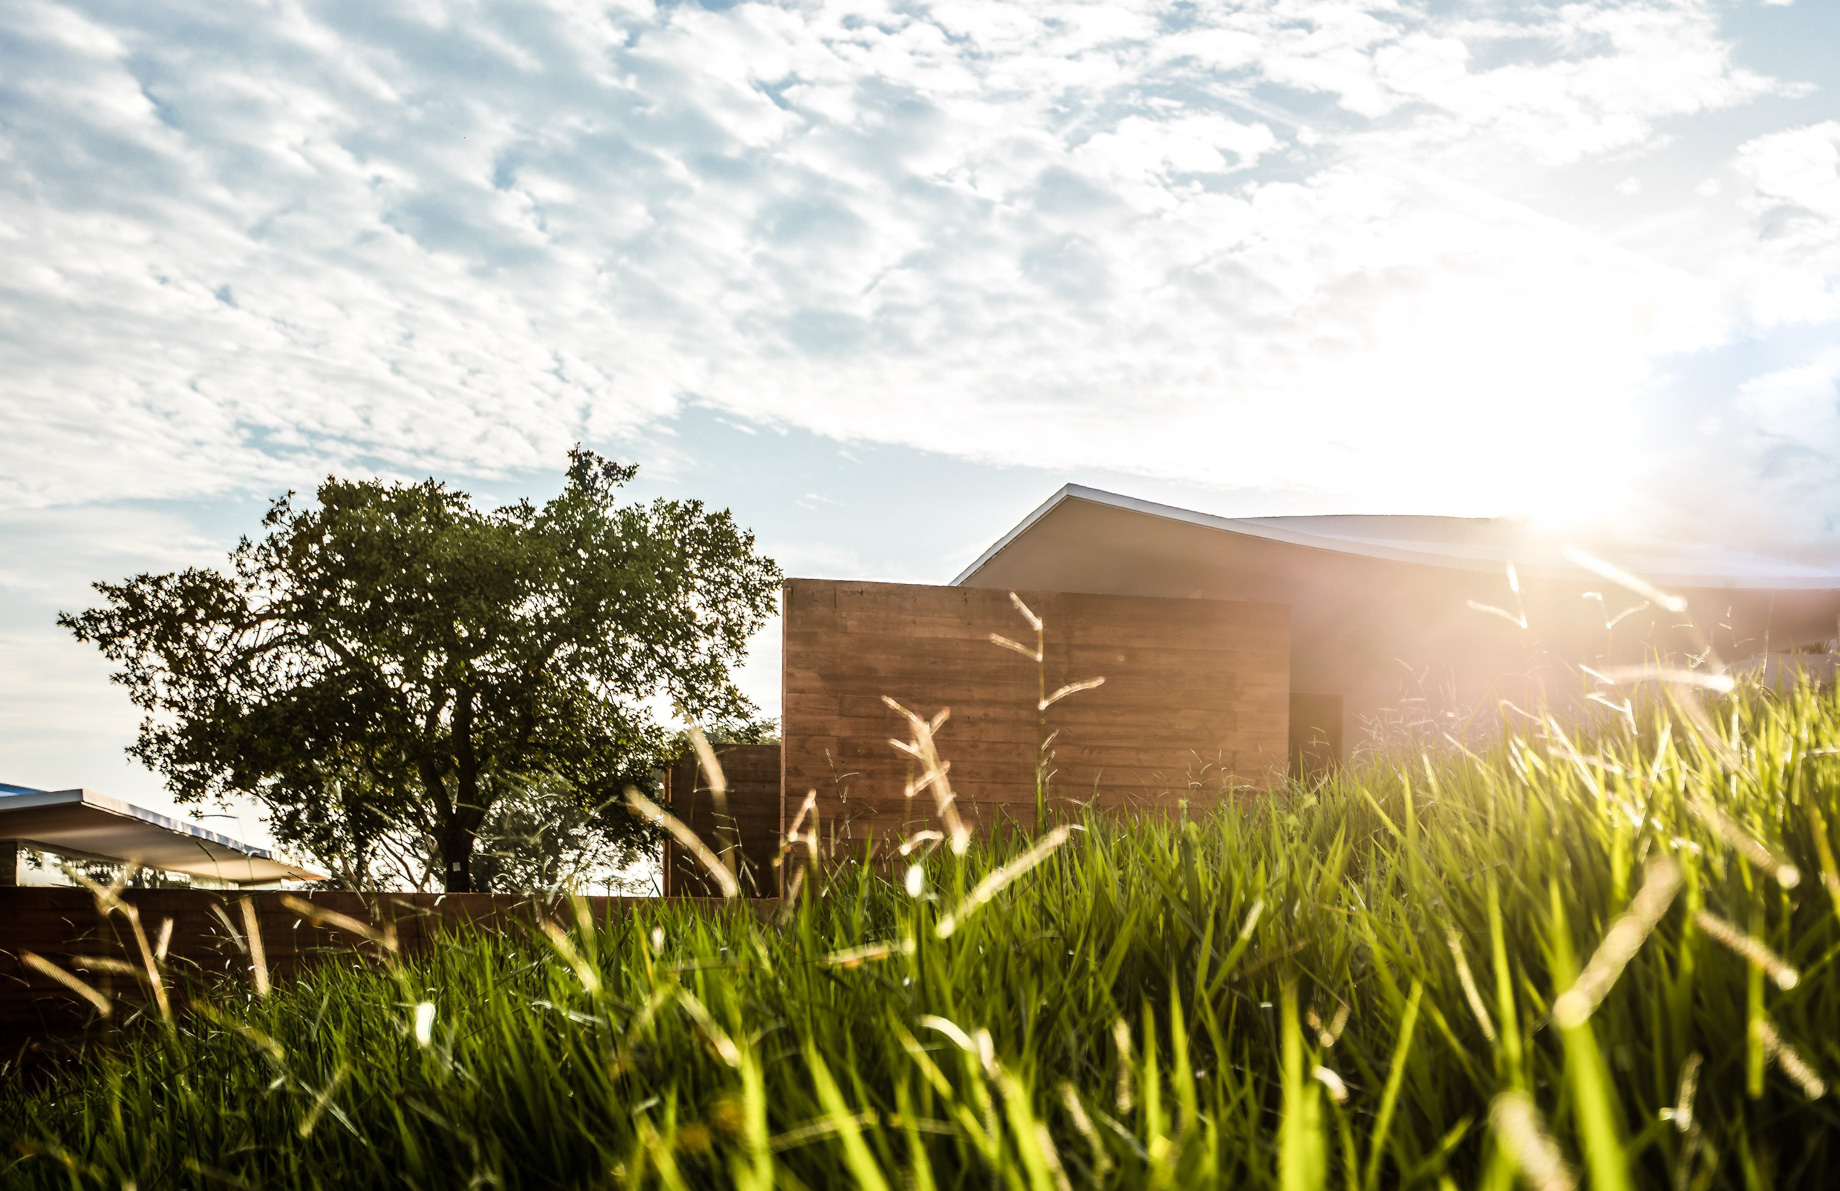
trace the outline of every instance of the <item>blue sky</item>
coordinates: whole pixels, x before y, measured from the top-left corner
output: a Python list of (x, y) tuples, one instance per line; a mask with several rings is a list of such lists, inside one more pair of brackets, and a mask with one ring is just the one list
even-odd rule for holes
[[(1831, 555), (1840, 516), (1840, 4), (1179, 1), (438, 4), (15, 1), (0, 7), (0, 738), (0, 780), (93, 787), (158, 803), (158, 782), (120, 758), (135, 720), (100, 663), (50, 625), (95, 579), (218, 559), (272, 495), (329, 474), (442, 475), (490, 499), (549, 492), (576, 440), (642, 463), (638, 492), (695, 495), (733, 508), (792, 573), (941, 582), (1067, 479), (1229, 514), (1336, 511), (1514, 513)], [(748, 679), (771, 711), (773, 656), (762, 653)]]

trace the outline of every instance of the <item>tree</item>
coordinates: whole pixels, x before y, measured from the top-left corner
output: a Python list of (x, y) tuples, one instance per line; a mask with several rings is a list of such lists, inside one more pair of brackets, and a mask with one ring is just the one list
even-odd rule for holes
[(623, 877), (621, 871), (640, 858), (631, 827), (632, 820), (623, 798), (589, 806), (567, 789), (554, 789), (555, 779), (541, 779), (506, 790), (496, 800), (482, 831), (474, 868), (475, 881), (494, 892), (549, 894), (594, 883), (621, 887), (624, 892), (643, 892), (646, 883)]
[(405, 484), (327, 479), (311, 508), (295, 509), (292, 493), (272, 503), (260, 541), (240, 540), (229, 573), (197, 568), (95, 585), (107, 603), (58, 621), (122, 667), (113, 677), (147, 714), (130, 753), (164, 775), (177, 799), (193, 803), (246, 793), (266, 804), (277, 838), (325, 860), (348, 883), (364, 882), (393, 851), (397, 867), (456, 892), (471, 891), (479, 835), (498, 799), (511, 789), (565, 790), (584, 807), (604, 807), (628, 782), (647, 788), (670, 738), (646, 708), (662, 698), (713, 724), (744, 722), (753, 710), (729, 674), (773, 606), (780, 572), (726, 512), (708, 512), (698, 500), (619, 505), (615, 494), (637, 471), (577, 448), (563, 493), (540, 507), (527, 501), (486, 513), (440, 481)]

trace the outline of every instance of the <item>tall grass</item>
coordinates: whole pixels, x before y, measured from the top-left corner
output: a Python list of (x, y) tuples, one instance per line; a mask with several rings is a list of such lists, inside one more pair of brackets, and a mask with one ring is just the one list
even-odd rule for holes
[(423, 955), (329, 963), (261, 997), (252, 982), (199, 993), (173, 1027), (127, 1031), (119, 1050), (5, 1095), (0, 1130), (18, 1146), (0, 1181), (20, 1187), (907, 1187), (1431, 1187), (1758, 1188), (1832, 1185), (1840, 1123), (1824, 1083), (1840, 1070), (1840, 882), (1830, 825), (1840, 817), (1840, 702), (1807, 686), (1784, 696), (1742, 690), (1685, 716), (1663, 707), (1585, 739), (1547, 723), (1477, 754), (1380, 763), (1252, 804), (1128, 822), (1092, 814), (1039, 838), (988, 839), (927, 854), (920, 880), (867, 863), (834, 868), (786, 915), (661, 905), (613, 922), (563, 922), (524, 938), (455, 937)]

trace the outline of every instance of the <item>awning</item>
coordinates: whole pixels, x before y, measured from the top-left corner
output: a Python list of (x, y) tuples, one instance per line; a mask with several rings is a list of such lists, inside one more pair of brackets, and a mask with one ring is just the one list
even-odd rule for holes
[(267, 883), (286, 879), (307, 881), (322, 880), (325, 874), (280, 860), (272, 852), (223, 836), (195, 823), (175, 819), (84, 789), (45, 791), (0, 784), (0, 838), (76, 856), (114, 862), (133, 862), (145, 867), (239, 884)]

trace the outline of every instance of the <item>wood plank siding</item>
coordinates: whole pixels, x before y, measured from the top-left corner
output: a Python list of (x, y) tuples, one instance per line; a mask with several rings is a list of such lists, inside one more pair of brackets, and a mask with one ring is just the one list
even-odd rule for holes
[[(1039, 729), (1036, 663), (989, 641), (993, 632), (1033, 646), (1036, 635), (1004, 590), (794, 579), (784, 585), (783, 709), (785, 814), (792, 816), (809, 791), (817, 790), (820, 835), (832, 848), (858, 849), (871, 835), (881, 844), (937, 823), (931, 797), (904, 798), (911, 763), (888, 742), (908, 736), (902, 719), (882, 702), (886, 694), (926, 718), (949, 706), (952, 714), (937, 736), (962, 810), (973, 823), (1002, 818), (1032, 826)], [(1173, 806), (1177, 799), (1217, 799), (1232, 790), (1266, 786), (1285, 772), (1288, 760), (1290, 613), (1284, 605), (1028, 591), (1020, 596), (1045, 622), (1045, 688), (1102, 677), (1104, 686), (1072, 695), (1049, 708), (1051, 799), (1058, 806), (1090, 800), (1107, 807)]]
[[(732, 848), (731, 862), (745, 896), (776, 896), (778, 885), (774, 861), (781, 832), (781, 761), (779, 745), (715, 745), (714, 749), (728, 786), (726, 810), (718, 809), (709, 783), (693, 753), (684, 755), (666, 772), (664, 797), (668, 809), (718, 855)], [(703, 864), (685, 850), (667, 841), (664, 856), (664, 891), (667, 896), (712, 896), (719, 893)]]

